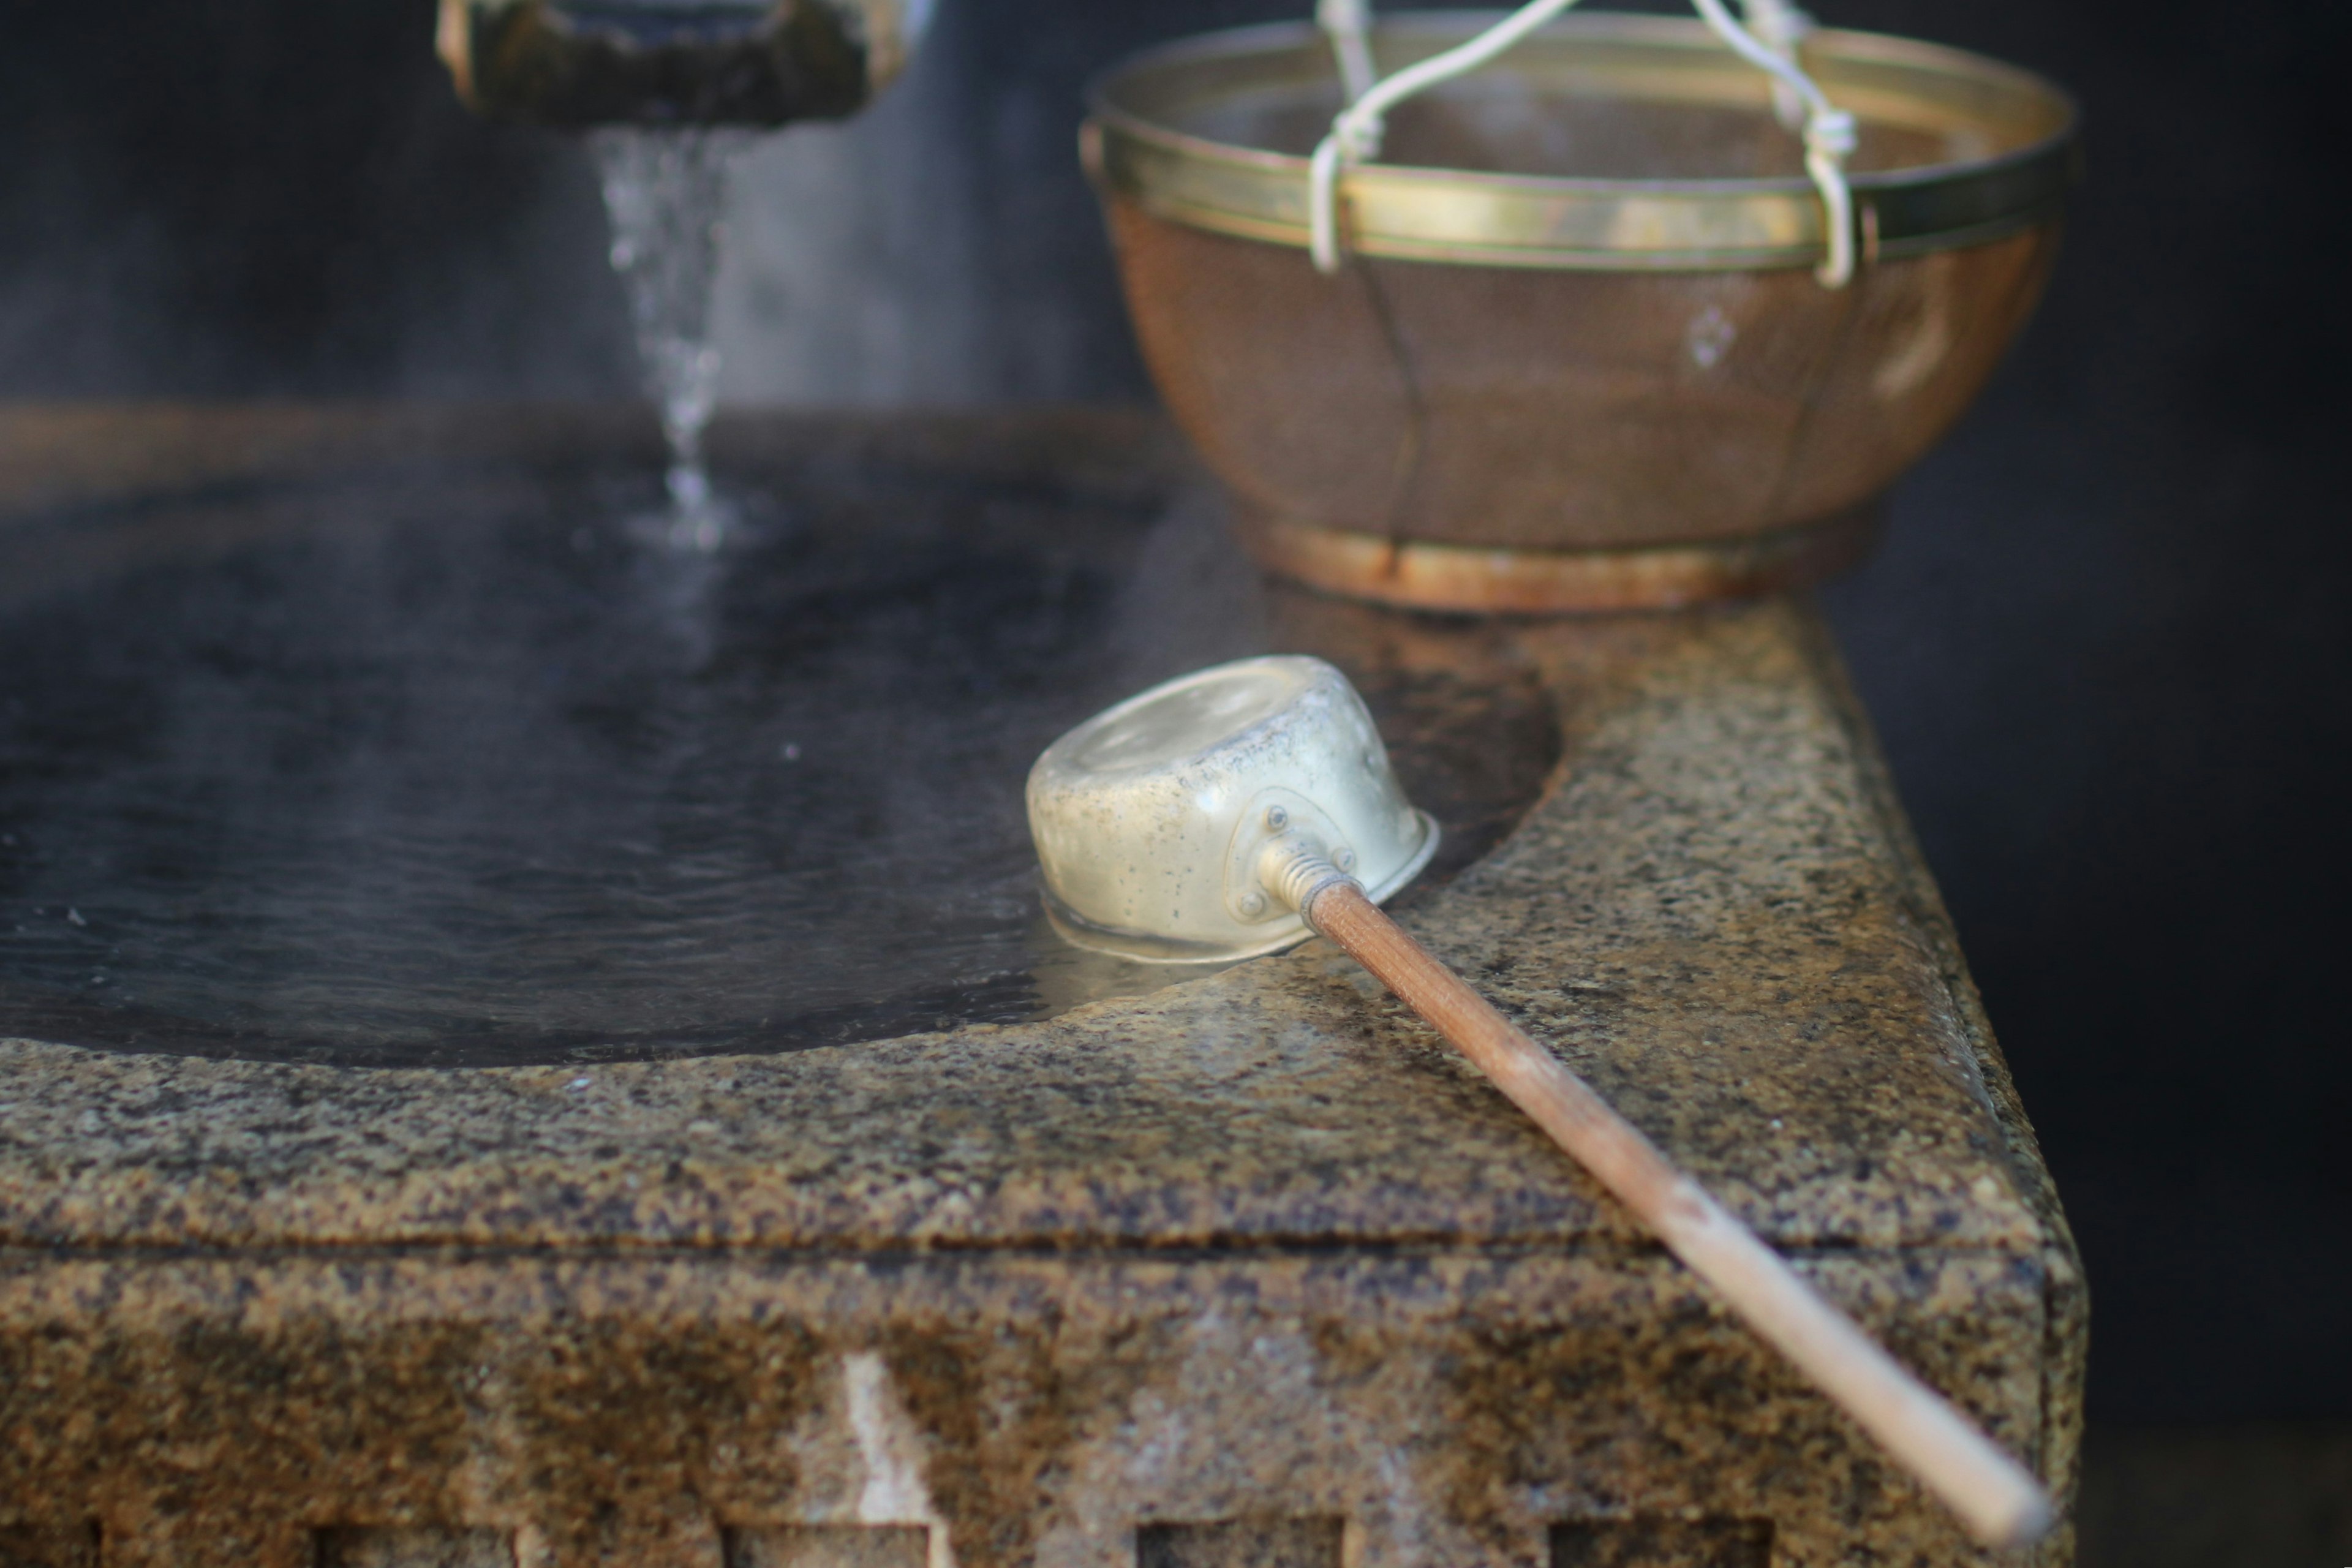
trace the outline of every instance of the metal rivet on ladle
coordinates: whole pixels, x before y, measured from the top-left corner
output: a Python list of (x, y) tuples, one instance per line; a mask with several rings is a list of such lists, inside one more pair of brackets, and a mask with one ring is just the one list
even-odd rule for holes
[[(2020, 1545), (2040, 1538), (2055, 1520), (2049, 1500), (2032, 1476), (1801, 1279), (1790, 1267), (1575, 1076), (1376, 907), (1420, 871), (1435, 847), (1435, 824), (1406, 804), (1390, 769), (1342, 765), (1384, 751), (1363, 702), (1338, 670), (1318, 659), (1285, 657), (1236, 661), (1169, 682), (1108, 710), (1054, 742), (1032, 769), (1027, 801), (1053, 922), (1077, 944), (1160, 963), (1214, 961), (1272, 952), (1320, 933), (1351, 954), (1457, 1047), (1722, 1298), (1990, 1543)], [(1295, 911), (1287, 921), (1244, 923), (1270, 905)]]

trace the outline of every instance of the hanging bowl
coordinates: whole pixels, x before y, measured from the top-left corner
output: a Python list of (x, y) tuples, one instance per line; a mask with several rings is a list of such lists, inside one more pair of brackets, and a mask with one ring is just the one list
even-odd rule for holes
[[(1837, 30), (1813, 34), (1801, 63), (1860, 129), (1850, 168), (1860, 267), (1846, 288), (1823, 287), (1824, 209), (1764, 78), (1694, 20), (1571, 13), (1483, 69), (1408, 101), (1391, 115), (1381, 157), (1342, 176), (1339, 216), (1348, 260), (1335, 275), (1318, 273), (1308, 257), (1308, 156), (1342, 104), (1329, 45), (1310, 25), (1261, 27), (1196, 37), (1134, 58), (1097, 84), (1083, 140), (1145, 356), (1166, 404), (1235, 498), (1242, 542), (1267, 567), (1341, 594), (1440, 609), (1557, 611), (1665, 605), (1790, 586), (1828, 574), (1868, 549), (1885, 491), (1967, 408), (2038, 299), (2058, 242), (2062, 204), (2078, 168), (2077, 114), (2068, 96), (2041, 78), (1978, 56), (1911, 40)], [(1496, 17), (1451, 11), (1385, 17), (1371, 40), (1383, 75), (1466, 39)]]

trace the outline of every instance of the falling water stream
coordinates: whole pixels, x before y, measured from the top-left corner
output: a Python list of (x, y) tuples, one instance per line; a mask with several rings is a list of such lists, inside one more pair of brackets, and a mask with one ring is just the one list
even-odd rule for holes
[(612, 230), (611, 262), (627, 288), (635, 340), (649, 394), (656, 400), (668, 447), (668, 511), (649, 520), (651, 531), (675, 548), (709, 552), (719, 548), (738, 522), (736, 509), (713, 490), (703, 451), (703, 435), (713, 408), (721, 355), (710, 336), (709, 311), (720, 242), (730, 160), (748, 138), (741, 132), (709, 129), (614, 127), (592, 135)]

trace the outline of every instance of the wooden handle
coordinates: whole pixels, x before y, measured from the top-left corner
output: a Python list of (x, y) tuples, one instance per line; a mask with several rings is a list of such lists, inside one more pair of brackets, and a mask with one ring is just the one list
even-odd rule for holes
[(1884, 1447), (1950, 1506), (1979, 1541), (1997, 1546), (2026, 1545), (2047, 1532), (2056, 1516), (2036, 1479), (1800, 1279), (1782, 1258), (1732, 1216), (1586, 1085), (1383, 914), (1352, 881), (1333, 881), (1307, 899), (1309, 924), (1346, 950), (1461, 1050), (1522, 1110), (1622, 1201), (1760, 1335), (1798, 1366)]

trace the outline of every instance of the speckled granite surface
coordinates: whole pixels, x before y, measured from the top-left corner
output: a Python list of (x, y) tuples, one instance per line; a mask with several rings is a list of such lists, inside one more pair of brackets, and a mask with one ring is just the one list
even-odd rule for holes
[[(1586, 1179), (1406, 1013), (1320, 945), (1055, 1019), (780, 1055), (556, 1068), (398, 1071), (112, 1054), (51, 1040), (0, 1042), (0, 1562), (284, 1565), (395, 1527), (458, 1553), (484, 1530), (531, 1563), (850, 1561), (815, 1525), (920, 1528), (930, 1565), (1133, 1563), (1139, 1525), (1333, 1518), (1349, 1564), (1567, 1562), (1613, 1529), (1625, 1563), (1942, 1564), (1980, 1561), (1937, 1510), (1689, 1284)], [(2063, 1218), (1944, 921), (1819, 621), (1800, 604), (1509, 629), (1492, 635), (1555, 693), (1566, 748), (1554, 786), (1501, 848), (1400, 915), (1936, 1383), (2068, 1488), (2078, 1430), (2085, 1298)], [(1405, 663), (1452, 657), (1444, 626), (1297, 605), (1300, 637)], [(1154, 463), (1155, 441), (1095, 426), (1099, 446)]]

